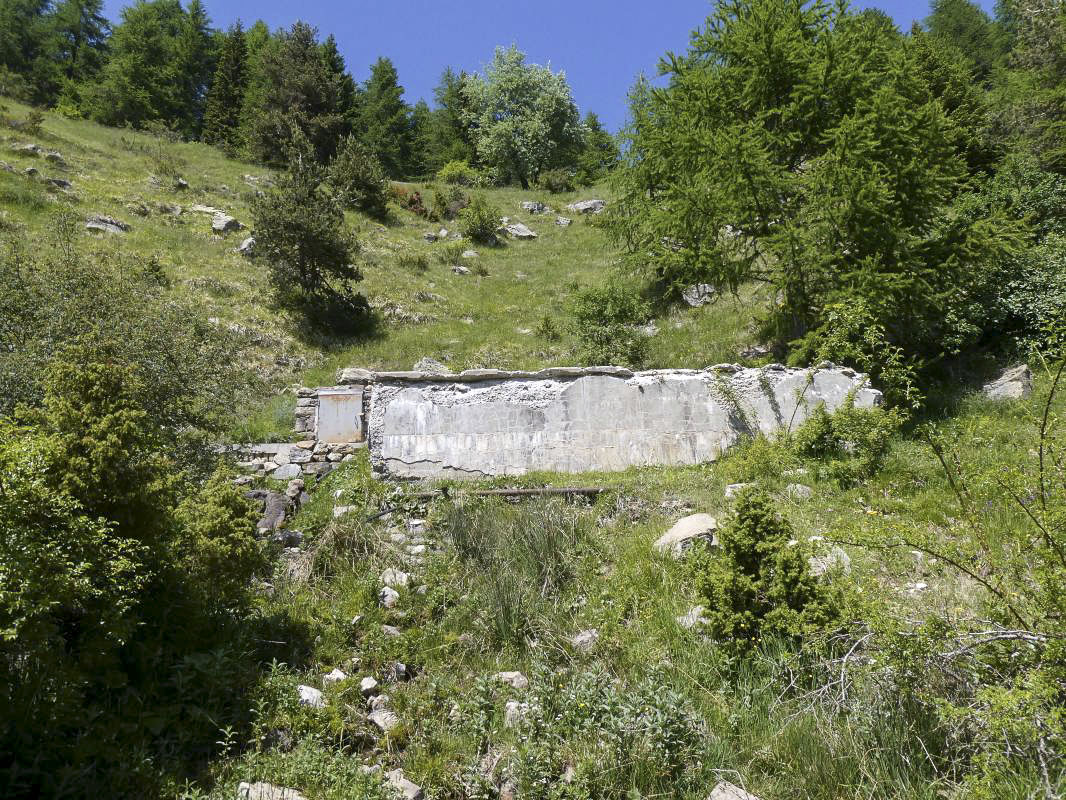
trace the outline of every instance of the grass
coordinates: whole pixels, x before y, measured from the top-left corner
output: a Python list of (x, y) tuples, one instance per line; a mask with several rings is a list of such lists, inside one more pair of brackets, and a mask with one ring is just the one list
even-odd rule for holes
[[(820, 459), (799, 457), (781, 446), (756, 441), (714, 464), (575, 476), (535, 475), (451, 486), (450, 497), (424, 505), (402, 499), (405, 491), (374, 482), (365, 463), (350, 464), (327, 479), (294, 524), (320, 543), (308, 581), (277, 582), (266, 609), (285, 609), (313, 632), (316, 644), (306, 659), (263, 677), (270, 704), (246, 751), (218, 759), (205, 783), (210, 797), (230, 797), (236, 781), (259, 778), (299, 788), (312, 798), (371, 796), (373, 785), (343, 785), (352, 762), (398, 768), (435, 798), (495, 796), (511, 784), (521, 797), (676, 797), (702, 800), (719, 777), (744, 786), (761, 798), (930, 800), (960, 795), (959, 782), (968, 772), (929, 717), (895, 708), (868, 685), (846, 713), (811, 701), (786, 678), (797, 665), (793, 649), (774, 643), (741, 660), (675, 619), (700, 602), (690, 564), (653, 553), (651, 544), (678, 516), (699, 511), (729, 518), (726, 484), (753, 480), (772, 495), (800, 538), (825, 537), (814, 548), (843, 547), (851, 557), (850, 583), (865, 613), (902, 622), (938, 613), (959, 621), (983, 614), (984, 600), (972, 585), (945, 565), (893, 545), (899, 520), (936, 529), (952, 517), (952, 492), (929, 448), (898, 435), (881, 470), (861, 484), (843, 488), (825, 477)], [(1033, 402), (995, 403), (963, 396), (940, 424), (946, 435), (959, 435), (963, 460), (993, 459), (996, 470), (1019, 470), (1033, 441)], [(414, 577), (393, 610), (378, 604), (379, 572), (405, 563), (403, 546), (389, 540), (412, 517), (425, 518), (439, 550), (408, 568)], [(417, 677), (385, 688), (404, 727), (388, 738), (361, 728), (366, 711), (355, 687), (363, 675), (381, 676), (398, 659)], [(606, 485), (608, 490), (595, 503), (558, 501), (488, 502), (464, 495), (467, 487), (567, 483)], [(340, 665), (351, 678), (327, 689), (329, 710), (310, 714), (291, 703), (296, 683), (319, 685), (323, 674)], [(298, 743), (287, 753), (261, 743), (265, 730), (291, 729)], [(999, 788), (1019, 798), (1034, 787), (1031, 777), (1018, 773)], [(529, 689), (511, 689), (491, 676), (518, 669), (530, 679)], [(591, 628), (600, 635), (590, 652), (575, 650), (570, 637)], [(782, 490), (795, 481), (815, 488), (808, 501), (790, 501)], [(506, 724), (505, 705), (512, 700), (530, 705), (517, 727)], [(333, 521), (332, 504), (359, 504), (359, 513)], [(402, 510), (368, 524), (360, 516), (396, 504)], [(370, 737), (353, 746), (339, 732), (357, 729)], [(382, 623), (400, 628), (400, 637), (381, 636)], [(907, 590), (919, 581), (930, 586), (922, 594)]]
[[(367, 296), (379, 320), (372, 335), (358, 339), (304, 338), (296, 321), (270, 307), (268, 282), (263, 268), (234, 252), (247, 231), (221, 236), (211, 233), (209, 216), (188, 211), (194, 203), (222, 209), (249, 225), (251, 199), (271, 181), (269, 169), (229, 159), (205, 144), (168, 142), (150, 135), (45, 113), (41, 132), (33, 138), (15, 130), (0, 134), (0, 156), (19, 171), (34, 165), (43, 177), (62, 176), (75, 184), (70, 192), (47, 192), (39, 182), (0, 171), (0, 208), (8, 224), (22, 225), (30, 236), (43, 234), (59, 213), (111, 215), (132, 225), (127, 235), (96, 239), (86, 233), (82, 246), (96, 255), (121, 250), (146, 260), (157, 257), (175, 292), (193, 298), (207, 317), (249, 330), (261, 341), (260, 358), (253, 367), (267, 375), (278, 390), (297, 382), (307, 385), (330, 384), (339, 368), (408, 369), (422, 357), (432, 357), (457, 370), (476, 367), (530, 369), (577, 362), (577, 346), (568, 328), (568, 301), (578, 288), (610, 279), (618, 257), (605, 233), (588, 217), (577, 217), (567, 229), (554, 224), (555, 214), (530, 215), (519, 208), (523, 200), (540, 200), (565, 214), (566, 203), (604, 194), (604, 186), (561, 195), (507, 188), (485, 190), (488, 200), (510, 218), (527, 223), (539, 236), (533, 241), (507, 240), (497, 247), (447, 240), (426, 242), (424, 233), (458, 229), (457, 222), (434, 223), (394, 206), (385, 225), (349, 211), (348, 223), (361, 240), (364, 279), (358, 288)], [(738, 348), (752, 341), (746, 329), (748, 294), (739, 303), (726, 299), (707, 307), (663, 312), (650, 346), (649, 367), (698, 367), (735, 359)], [(14, 152), (13, 147), (31, 140), (64, 156), (66, 168)], [(30, 109), (6, 100), (9, 117), (22, 119)], [(178, 217), (159, 211), (161, 205), (181, 205), (185, 211)], [(542, 336), (544, 318), (551, 318), (558, 335)], [(432, 198), (433, 186), (404, 185)], [(142, 218), (126, 206), (143, 204), (150, 212)], [(188, 190), (176, 190), (173, 177), (188, 180)], [(467, 276), (451, 271), (458, 262), (472, 270)], [(477, 258), (459, 259), (465, 249), (475, 249)]]

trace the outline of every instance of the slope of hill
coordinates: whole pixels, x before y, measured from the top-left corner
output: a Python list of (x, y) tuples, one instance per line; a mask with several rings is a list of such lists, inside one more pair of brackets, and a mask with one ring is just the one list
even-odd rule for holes
[[(409, 798), (704, 798), (720, 780), (736, 784), (764, 799), (1052, 797), (1062, 779), (1042, 761), (1061, 752), (1061, 715), (1054, 682), (1025, 684), (1041, 662), (1047, 635), (1026, 629), (1032, 601), (1054, 567), (1034, 560), (1033, 487), (1044, 485), (1042, 424), (1063, 411), (1050, 374), (1038, 373), (1034, 398), (996, 402), (962, 391), (922, 442), (883, 414), (843, 416), (837, 429), (825, 420), (774, 443), (757, 437), (716, 464), (576, 476), (530, 475), (517, 479), (415, 487), (383, 483), (360, 458), (325, 478), (273, 542), (274, 572), (257, 588), (254, 615), (226, 646), (181, 662), (161, 683), (206, 688), (176, 708), (130, 710), (122, 722), (145, 733), (143, 750), (128, 755), (129, 774), (149, 775), (163, 797), (335, 799), (401, 795)], [(0, 175), (0, 224), (41, 242), (60, 215), (106, 215), (129, 225), (129, 232), (100, 236), (79, 230), (78, 247), (97, 258), (120, 251), (158, 262), (176, 294), (196, 299), (204, 317), (244, 330), (256, 343), (254, 364), (276, 388), (331, 383), (338, 367), (407, 368), (426, 355), (453, 366), (530, 368), (574, 362), (576, 349), (565, 306), (578, 287), (625, 278), (602, 230), (585, 218), (566, 228), (520, 210), (522, 200), (543, 200), (558, 209), (586, 194), (548, 196), (511, 189), (485, 190), (502, 213), (529, 224), (539, 238), (478, 250), (457, 274), (443, 242), (425, 241), (440, 226), (398, 209), (384, 225), (350, 214), (363, 244), (364, 290), (379, 318), (371, 336), (346, 341), (303, 338), (295, 321), (272, 310), (263, 268), (235, 252), (246, 232), (217, 235), (197, 204), (223, 210), (247, 226), (253, 193), (270, 186), (270, 172), (226, 159), (209, 148), (47, 115), (40, 132), (4, 131)], [(733, 359), (751, 340), (746, 300), (658, 312), (647, 365), (691, 368)], [(720, 548), (698, 542), (682, 559), (653, 545), (673, 524), (698, 512), (716, 517)], [(576, 484), (602, 487), (596, 499), (505, 501), (475, 495), (479, 488)], [(250, 411), (240, 436), (289, 435), (293, 396), (283, 393)], [(182, 720), (218, 730), (213, 742), (184, 737)], [(714, 800), (749, 796), (721, 788)], [(22, 119), (28, 109), (9, 103), (8, 113)]]

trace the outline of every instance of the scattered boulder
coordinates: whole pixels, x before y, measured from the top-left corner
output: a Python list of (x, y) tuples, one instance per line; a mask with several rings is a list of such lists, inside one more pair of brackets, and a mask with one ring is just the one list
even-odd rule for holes
[(784, 492), (785, 496), (796, 501), (808, 500), (813, 497), (813, 489), (809, 486), (803, 484), (793, 483), (786, 486)]
[(816, 576), (821, 576), (831, 571), (838, 570), (846, 574), (850, 572), (851, 560), (845, 551), (838, 546), (834, 546), (827, 554), (819, 556), (811, 556), (808, 560), (808, 566), (812, 574)]
[(384, 608), (393, 608), (399, 604), (400, 600), (400, 595), (396, 590), (388, 586), (384, 586), (379, 593), (379, 601)]
[(237, 253), (244, 256), (251, 256), (253, 252), (255, 241), (254, 237), (249, 236), (242, 241), (240, 245), (236, 249)]
[(289, 499), (284, 495), (278, 492), (262, 489), (255, 489), (245, 493), (245, 498), (259, 503), (263, 514), (257, 525), (257, 529), (261, 534), (277, 530), (284, 524), (289, 503)]
[(567, 205), (567, 210), (580, 214), (598, 214), (602, 212), (606, 205), (606, 201), (599, 199), (591, 199), (577, 202)]
[(521, 222), (512, 222), (504, 226), (506, 233), (513, 238), (521, 240), (529, 240), (537, 238), (537, 234)]
[(46, 179), (46, 183), (59, 189), (68, 190), (72, 188), (72, 183), (67, 179), (51, 177)]
[(725, 487), (724, 495), (726, 499), (732, 499), (753, 485), (749, 483), (738, 483), (734, 484), (730, 484)]
[(122, 234), (127, 232), (131, 229), (128, 224), (109, 216), (97, 214), (93, 214), (87, 220), (86, 229), (92, 232), (96, 232), (112, 234)]
[(363, 678), (360, 682), (360, 691), (363, 697), (368, 698), (378, 694), (379, 692), (379, 685), (377, 680), (369, 676)]
[(506, 684), (517, 690), (523, 690), (529, 687), (529, 682), (527, 678), (523, 673), (516, 671), (503, 671), (495, 674), (494, 678), (498, 681)]
[(509, 728), (518, 726), (529, 712), (530, 708), (529, 704), (516, 701), (509, 701), (505, 704), (504, 717), (504, 725)]
[(460, 265), (456, 265), (452, 267), (452, 272), (456, 274), (465, 276), (471, 274), (471, 270), (464, 266)]
[(213, 217), (212, 222), (212, 231), (217, 234), (224, 234), (232, 231), (236, 231), (243, 227), (234, 217), (224, 214), (218, 214)]
[(765, 345), (755, 344), (742, 348), (737, 355), (743, 360), (749, 361), (756, 360), (769, 356), (772, 352), (771, 348)]
[(706, 609), (703, 605), (693, 606), (691, 610), (685, 614), (675, 617), (679, 626), (687, 630), (707, 624), (708, 620), (702, 615)]
[(407, 681), (410, 677), (406, 664), (397, 661), (390, 664), (386, 669), (384, 677), (387, 682), (396, 683)]
[(411, 576), (406, 572), (393, 568), (388, 568), (380, 574), (380, 580), (383, 586), (394, 586), (407, 587)]
[(1031, 396), (1033, 385), (1033, 375), (1028, 365), (1022, 364), (1004, 370), (992, 381), (984, 385), (981, 391), (986, 398), (994, 400), (1023, 399)]
[(381, 628), (383, 635), (392, 638), (398, 637), (402, 635), (401, 631), (396, 627), (391, 625), (383, 624)]
[(383, 732), (387, 734), (400, 725), (401, 720), (395, 713), (387, 709), (382, 708), (374, 711), (368, 715), (368, 719)]
[(307, 800), (307, 798), (295, 789), (279, 787), (265, 782), (257, 782), (253, 783), (241, 782), (238, 787), (236, 796), (238, 800)]
[(33, 143), (16, 145), (11, 149), (15, 152), (25, 156), (36, 157), (40, 155), (42, 151), (38, 145)]
[(66, 165), (66, 163), (61, 153), (57, 151), (45, 151), (44, 156), (45, 160), (58, 166), (62, 167)]
[(668, 553), (675, 558), (679, 558), (698, 540), (706, 541), (712, 546), (717, 546), (717, 539), (716, 532), (719, 526), (717, 519), (708, 514), (700, 513), (687, 516), (679, 520), (664, 534), (655, 542), (654, 547), (659, 553)]
[(572, 646), (580, 652), (588, 652), (594, 647), (599, 637), (599, 632), (595, 629), (588, 629), (575, 634), (570, 641)]
[(471, 249), (462, 251), (461, 258), (466, 259), (478, 258), (478, 253)]
[(27, 167), (24, 171), (24, 173), (27, 177), (34, 178), (40, 174), (38, 168), (30, 166), (32, 167)]
[(726, 781), (719, 781), (712, 790), (708, 800), (759, 800), (759, 798)]
[(423, 792), (422, 788), (408, 779), (406, 777), (401, 769), (394, 769), (386, 774), (387, 784), (400, 794), (403, 800), (422, 800), (423, 796)]
[(338, 668), (335, 669), (323, 676), (322, 682), (325, 687), (345, 680), (348, 678), (347, 674)]
[(314, 708), (324, 708), (326, 704), (326, 700), (322, 692), (316, 688), (300, 684), (297, 688), (299, 695), (299, 701), (301, 705), (308, 706)]
[(412, 367), (413, 371), (439, 375), (450, 374), (451, 370), (446, 365), (439, 361), (428, 357), (423, 357)]
[(424, 232), (423, 237), (426, 242), (433, 243), (437, 241), (439, 237), (436, 233), (430, 232)]
[(190, 211), (194, 213), (200, 213), (215, 216), (225, 216), (225, 212), (223, 210), (213, 207), (200, 204), (195, 204), (190, 207)]
[(188, 182), (184, 179), (180, 177), (175, 177), (173, 184), (173, 188), (177, 191), (182, 191), (187, 190), (189, 186)]
[(682, 291), (682, 298), (687, 305), (691, 307), (699, 307), (711, 302), (715, 294), (713, 287), (709, 284), (702, 283), (696, 284)]
[(569, 227), (572, 223), (572, 219), (567, 217), (557, 216), (555, 222), (556, 225), (562, 227)]
[(534, 201), (522, 201), (521, 206), (522, 210), (534, 215), (549, 213), (553, 210), (542, 202)]
[(301, 466), (297, 463), (289, 463), (278, 466), (271, 474), (271, 477), (280, 480), (288, 480), (300, 477), (302, 474)]

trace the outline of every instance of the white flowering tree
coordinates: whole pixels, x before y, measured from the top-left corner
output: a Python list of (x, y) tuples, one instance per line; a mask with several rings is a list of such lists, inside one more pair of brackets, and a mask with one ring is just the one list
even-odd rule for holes
[(468, 123), (473, 130), (477, 157), (483, 165), (497, 172), (502, 180), (517, 180), (525, 189), (544, 170), (572, 163), (584, 139), (584, 128), (563, 71), (552, 73), (550, 67), (526, 63), (526, 56), (513, 45), (508, 48), (497, 47), (491, 64), (486, 65), (483, 75), (470, 75), (463, 84), (470, 108)]

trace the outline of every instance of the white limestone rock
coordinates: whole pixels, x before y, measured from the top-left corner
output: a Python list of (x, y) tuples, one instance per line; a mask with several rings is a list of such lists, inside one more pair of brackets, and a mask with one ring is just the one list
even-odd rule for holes
[(523, 690), (529, 687), (529, 682), (527, 678), (523, 673), (516, 671), (503, 671), (495, 674), (494, 678), (498, 681), (518, 690)]
[(299, 701), (301, 705), (308, 706), (314, 708), (323, 708), (327, 705), (326, 700), (322, 692), (316, 688), (304, 685), (300, 685), (296, 688), (299, 694)]
[(679, 520), (664, 534), (655, 542), (654, 547), (657, 552), (671, 555), (675, 558), (680, 558), (698, 540), (706, 541), (712, 546), (717, 546), (717, 537), (716, 532), (719, 526), (717, 519), (708, 514), (700, 513), (687, 516)]
[(242, 782), (238, 785), (236, 796), (238, 800), (308, 800), (305, 796), (295, 789), (281, 787), (265, 782), (257, 782), (253, 783)]
[(1025, 399), (1031, 395), (1033, 387), (1033, 377), (1032, 372), (1028, 365), (1023, 364), (1006, 369), (992, 381), (982, 386), (982, 394), (987, 398), (993, 400), (1010, 400)]
[(758, 797), (745, 791), (739, 787), (726, 781), (719, 781), (712, 790), (708, 800), (759, 800)]

